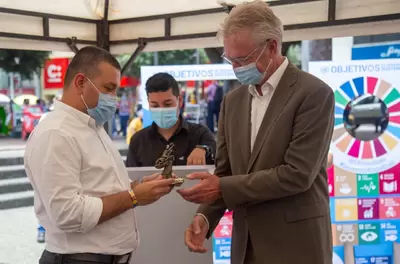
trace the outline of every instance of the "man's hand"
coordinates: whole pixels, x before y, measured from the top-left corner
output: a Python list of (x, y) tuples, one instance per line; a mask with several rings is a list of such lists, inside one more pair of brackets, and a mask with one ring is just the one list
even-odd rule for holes
[(187, 189), (177, 190), (178, 193), (186, 200), (190, 202), (201, 204), (211, 204), (216, 200), (221, 197), (220, 187), (219, 185), (220, 181), (219, 177), (205, 172), (200, 172), (198, 173), (194, 173), (187, 176), (186, 178), (192, 180), (197, 179), (201, 179), (200, 183), (192, 187)]
[(187, 165), (205, 165), (206, 163), (206, 152), (204, 149), (200, 148), (195, 148), (191, 153), (187, 159)]
[(191, 224), (187, 230), (185, 232), (185, 244), (188, 248), (190, 251), (198, 253), (203, 253), (207, 252), (207, 250), (204, 246), (204, 242), (208, 231), (208, 227), (207, 224), (202, 216), (196, 215)]
[(155, 173), (149, 176), (143, 176), (142, 179), (142, 183), (143, 183), (155, 180), (162, 179), (162, 177), (160, 173)]
[(141, 184), (136, 185), (133, 190), (139, 205), (144, 206), (142, 205), (147, 205), (153, 203), (158, 200), (163, 196), (171, 192), (175, 178), (167, 179), (163, 179), (161, 175), (152, 180), (145, 182)]
[[(141, 180), (141, 183), (150, 182), (150, 181), (163, 179), (163, 176), (158, 172), (156, 173), (155, 173), (151, 175), (147, 176), (143, 176)], [(131, 186), (132, 190), (137, 184), (139, 184), (138, 180), (137, 182), (132, 182)], [(172, 174), (172, 178), (176, 178), (178, 177), (174, 174)], [(133, 184), (135, 185), (132, 185)]]

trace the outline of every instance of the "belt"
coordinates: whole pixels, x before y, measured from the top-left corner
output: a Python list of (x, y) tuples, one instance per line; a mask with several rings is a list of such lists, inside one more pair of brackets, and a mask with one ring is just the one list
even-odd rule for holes
[(56, 256), (63, 261), (60, 262), (63, 263), (64, 261), (71, 260), (84, 261), (97, 263), (112, 264), (129, 264), (130, 259), (131, 257), (131, 253), (130, 253), (123, 255), (107, 255), (91, 253), (87, 253), (67, 254), (58, 254), (50, 252), (46, 250), (45, 249), (45, 254)]

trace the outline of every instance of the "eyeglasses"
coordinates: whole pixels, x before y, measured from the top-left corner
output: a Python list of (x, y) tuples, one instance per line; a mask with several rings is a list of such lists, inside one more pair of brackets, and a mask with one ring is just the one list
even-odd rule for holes
[(224, 60), (230, 64), (234, 64), (243, 65), (247, 64), (248, 60), (259, 48), (255, 48), (250, 54), (243, 58), (230, 58), (225, 55), (225, 51), (221, 56)]
[(237, 64), (241, 66), (246, 65), (248, 64), (248, 60), (256, 53), (257, 49), (258, 51), (261, 47), (264, 51), (266, 45), (267, 45), (270, 39), (269, 39), (265, 41), (265, 45), (263, 46), (258, 47), (253, 50), (250, 54), (243, 58), (244, 57), (234, 58), (230, 58), (226, 56), (225, 51), (221, 56), (224, 60), (230, 64)]

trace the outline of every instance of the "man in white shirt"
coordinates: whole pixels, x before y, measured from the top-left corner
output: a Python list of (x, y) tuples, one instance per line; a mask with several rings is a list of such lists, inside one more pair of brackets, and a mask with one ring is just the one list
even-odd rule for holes
[(225, 52), (223, 57), (232, 64), (236, 76), (243, 86), (230, 92), (225, 98), (221, 108), (218, 131), (215, 175), (204, 173), (196, 173), (188, 177), (202, 181), (192, 188), (178, 191), (184, 199), (201, 205), (185, 235), (185, 243), (192, 252), (205, 252), (203, 245), (205, 238), (209, 238), (226, 210), (233, 210), (233, 230), (231, 256), (231, 264), (289, 264), (293, 263), (324, 264), (332, 264), (332, 241), (326, 168), (326, 161), (334, 123), (334, 98), (332, 89), (320, 80), (313, 76), (296, 68), (281, 53), (283, 29), (282, 22), (265, 2), (260, 0), (236, 5), (220, 27), (220, 35), (223, 39)]
[(65, 76), (62, 100), (55, 102), (55, 109), (39, 123), (30, 137), (26, 147), (25, 158), (25, 168), (34, 190), (35, 211), (40, 223), (46, 230), (46, 248), (39, 262), (41, 264), (124, 263), (128, 263), (132, 252), (137, 248), (139, 240), (134, 207), (151, 204), (170, 191), (173, 179), (165, 180), (156, 175), (144, 177), (140, 183), (130, 181), (121, 156), (102, 126), (115, 114), (116, 102), (116, 90), (119, 84), (121, 68), (113, 56), (107, 52), (97, 47), (84, 47), (72, 59)]

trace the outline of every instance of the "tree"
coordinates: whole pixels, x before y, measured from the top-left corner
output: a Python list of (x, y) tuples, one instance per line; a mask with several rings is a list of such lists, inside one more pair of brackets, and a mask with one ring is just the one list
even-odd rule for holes
[[(193, 50), (184, 50), (164, 51), (158, 52), (158, 65), (188, 65), (196, 63), (196, 50), (192, 49)], [(124, 74), (128, 76), (140, 77), (140, 67), (143, 66), (154, 65), (154, 53), (150, 52), (143, 52), (139, 54), (135, 61), (127, 70)], [(200, 64), (210, 63), (207, 55), (203, 49), (199, 49)], [(125, 54), (117, 57), (117, 59), (120, 63), (122, 67), (130, 59), (130, 54)]]
[(49, 57), (50, 52), (44, 51), (15, 50), (8, 50), (0, 49), (0, 66), (4, 71), (9, 73), (11, 72), (20, 74), (22, 79), (32, 79), (34, 73), (40, 74), (40, 70), (43, 66), (44, 60)]

